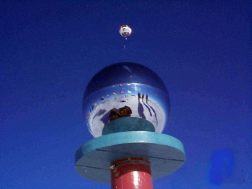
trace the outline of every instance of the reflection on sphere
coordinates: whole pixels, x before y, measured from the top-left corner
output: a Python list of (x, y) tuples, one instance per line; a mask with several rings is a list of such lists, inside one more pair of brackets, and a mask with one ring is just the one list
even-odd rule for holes
[(148, 68), (140, 64), (124, 62), (111, 65), (103, 69), (92, 78), (87, 87), (83, 99), (83, 109), (86, 122), (92, 135), (96, 137), (101, 136), (103, 128), (111, 121), (124, 117), (133, 117), (142, 118), (152, 123), (155, 128), (155, 132), (162, 132), (165, 126), (168, 117), (169, 103), (169, 96), (164, 84), (157, 74), (152, 71)]

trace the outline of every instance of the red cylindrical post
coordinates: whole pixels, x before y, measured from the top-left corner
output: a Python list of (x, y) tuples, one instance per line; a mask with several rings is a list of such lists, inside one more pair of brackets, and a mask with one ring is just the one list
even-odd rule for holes
[(111, 167), (112, 187), (112, 189), (153, 189), (152, 183), (152, 179), (150, 166), (150, 162), (144, 158), (132, 157), (131, 158), (127, 158), (114, 161)]

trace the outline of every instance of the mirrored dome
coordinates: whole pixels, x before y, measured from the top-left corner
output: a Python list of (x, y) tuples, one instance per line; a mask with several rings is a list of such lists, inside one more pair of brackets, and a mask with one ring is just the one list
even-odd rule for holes
[(139, 64), (127, 62), (120, 63), (117, 63), (104, 68), (95, 75), (89, 82), (84, 94), (83, 101), (83, 110), (86, 122), (92, 135), (95, 137), (101, 136), (105, 126), (113, 121), (123, 117), (128, 117), (141, 118), (147, 120), (154, 126), (155, 132), (162, 132), (168, 119), (169, 105), (169, 99), (168, 92), (164, 84), (157, 74), (145, 66)]

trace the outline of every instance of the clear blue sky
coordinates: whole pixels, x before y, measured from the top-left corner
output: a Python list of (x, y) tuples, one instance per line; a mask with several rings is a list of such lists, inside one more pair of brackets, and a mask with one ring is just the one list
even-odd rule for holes
[[(185, 145), (188, 160), (181, 169), (172, 175), (153, 182), (155, 189), (248, 189), (252, 188), (252, 166), (251, 91), (252, 66), (248, 56), (251, 51), (251, 24), (249, 14), (251, 6), (243, 0), (211, 1), (184, 1), (180, 0), (162, 1), (92, 1), (72, 1), (68, 0), (52, 1), (2, 1), (0, 3), (0, 189), (79, 189), (90, 188), (109, 189), (111, 185), (95, 183), (79, 176), (74, 167), (74, 154), (78, 147), (87, 140), (92, 138), (84, 124), (81, 110), (82, 96), (88, 81), (98, 70), (110, 64), (121, 61), (130, 61), (142, 63), (157, 72), (164, 81), (170, 92), (171, 100), (171, 118), (165, 132), (179, 138)], [(134, 32), (123, 49), (125, 42), (118, 34), (118, 26), (126, 23), (131, 25)]]

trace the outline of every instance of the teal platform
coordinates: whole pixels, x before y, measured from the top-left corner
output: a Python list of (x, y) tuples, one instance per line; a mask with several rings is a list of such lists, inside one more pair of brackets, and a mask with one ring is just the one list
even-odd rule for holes
[(176, 170), (184, 163), (185, 159), (185, 154), (183, 144), (177, 139), (171, 136), (154, 132), (148, 131), (128, 131), (124, 132), (118, 132), (107, 134), (97, 138), (91, 140), (84, 144), (77, 150), (75, 160), (75, 165), (78, 172), (83, 176), (87, 178), (101, 182), (110, 182), (110, 170), (111, 162), (118, 159), (132, 157), (143, 157), (147, 159), (151, 162), (151, 168), (153, 179), (161, 177), (169, 174)]
[(148, 131), (155, 132), (155, 129), (151, 122), (145, 119), (134, 117), (122, 117), (122, 118), (112, 121), (104, 126), (102, 133), (103, 135), (108, 134), (119, 132), (138, 131)]

